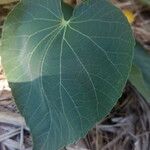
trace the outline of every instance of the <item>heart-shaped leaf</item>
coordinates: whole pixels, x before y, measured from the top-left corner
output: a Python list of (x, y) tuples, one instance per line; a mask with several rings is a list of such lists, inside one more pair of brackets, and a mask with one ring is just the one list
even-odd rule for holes
[(66, 5), (61, 6), (61, 0), (23, 0), (10, 14), (4, 26), (2, 46), (0, 53), (2, 56), (2, 62), (15, 98), (18, 108), (25, 118), (31, 130), (35, 150), (55, 150), (84, 136), (91, 127), (108, 113), (121, 95), (123, 88), (125, 85), (131, 66), (133, 53), (134, 41), (130, 27), (126, 19), (119, 10), (110, 3), (105, 0), (92, 0), (75, 7), (73, 11)]

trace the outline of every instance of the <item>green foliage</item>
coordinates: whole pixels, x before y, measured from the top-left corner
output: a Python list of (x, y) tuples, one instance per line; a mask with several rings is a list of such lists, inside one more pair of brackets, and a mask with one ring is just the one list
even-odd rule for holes
[[(34, 150), (56, 150), (63, 146), (72, 142), (84, 136), (91, 127), (98, 121), (107, 115), (118, 99), (121, 95), (129, 74), (131, 67), (133, 54), (134, 42), (131, 29), (126, 19), (121, 12), (110, 3), (105, 0), (92, 0), (74, 8), (72, 16), (69, 6), (63, 5), (63, 12), (65, 12), (65, 17), (62, 11), (61, 4), (61, 0), (22, 0), (10, 14), (4, 26), (2, 46), (0, 53), (5, 71), (18, 107), (30, 128), (33, 138), (34, 146)], [(66, 16), (68, 20), (65, 20)]]
[(149, 53), (138, 43), (137, 42), (135, 49), (134, 65), (133, 65), (129, 80), (131, 81), (131, 82), (137, 89), (146, 99), (150, 101), (150, 64), (149, 66), (150, 62), (150, 53)]

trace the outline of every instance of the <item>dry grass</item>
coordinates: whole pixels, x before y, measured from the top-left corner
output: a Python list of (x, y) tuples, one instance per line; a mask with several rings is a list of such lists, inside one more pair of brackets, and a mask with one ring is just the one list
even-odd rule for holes
[(127, 9), (131, 10), (134, 14), (135, 16), (135, 20), (132, 25), (133, 31), (134, 31), (136, 40), (140, 42), (145, 48), (146, 49), (150, 51), (150, 7), (141, 5), (141, 3), (139, 3), (139, 0), (112, 0), (114, 4), (118, 7), (122, 9)]

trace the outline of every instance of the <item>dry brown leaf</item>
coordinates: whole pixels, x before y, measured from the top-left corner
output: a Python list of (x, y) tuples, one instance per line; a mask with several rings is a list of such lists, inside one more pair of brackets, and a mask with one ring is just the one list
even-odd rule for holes
[(20, 1), (18, 0), (0, 0), (0, 5), (4, 5), (16, 2)]

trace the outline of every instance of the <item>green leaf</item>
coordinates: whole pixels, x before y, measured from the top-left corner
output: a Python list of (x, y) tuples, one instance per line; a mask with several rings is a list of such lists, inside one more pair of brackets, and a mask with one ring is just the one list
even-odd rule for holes
[(129, 79), (131, 82), (137, 89), (146, 99), (150, 101), (150, 64), (149, 66), (150, 62), (150, 53), (145, 50), (139, 43), (137, 43), (135, 49), (134, 65), (133, 65), (131, 73)]
[[(10, 14), (5, 24), (3, 34), (3, 43), (0, 52), (2, 56), (2, 62), (15, 98), (18, 107), (30, 128), (33, 138), (34, 146), (34, 150), (56, 150), (65, 145), (73, 142), (86, 134), (89, 129), (98, 121), (108, 114), (120, 96), (127, 80), (129, 71), (131, 67), (132, 61), (134, 42), (131, 29), (126, 19), (121, 12), (110, 3), (105, 0), (93, 0), (82, 4), (74, 9), (72, 16), (66, 21), (62, 12), (61, 0), (22, 0)], [(72, 13), (64, 4), (63, 11)], [(71, 15), (65, 13), (65, 18)]]

